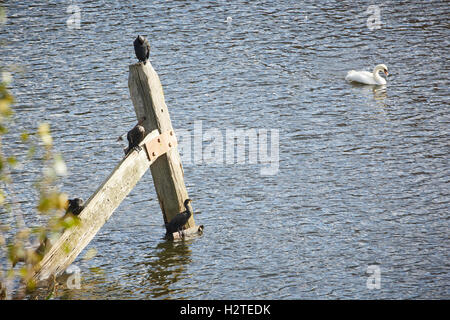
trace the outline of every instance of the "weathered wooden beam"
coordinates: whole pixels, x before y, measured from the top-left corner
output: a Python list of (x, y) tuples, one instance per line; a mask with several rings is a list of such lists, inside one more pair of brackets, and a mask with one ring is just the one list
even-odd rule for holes
[[(188, 196), (184, 181), (184, 175), (175, 135), (164, 98), (162, 87), (158, 76), (149, 62), (145, 65), (140, 63), (130, 66), (129, 85), (130, 93), (136, 113), (138, 119), (146, 118), (142, 124), (149, 133), (140, 145), (146, 148), (140, 152), (133, 151), (122, 160), (99, 188), (86, 202), (85, 207), (78, 217), (81, 223), (64, 231), (60, 237), (51, 247), (40, 262), (33, 267), (33, 280), (37, 282), (60, 275), (76, 258), (89, 243), (150, 166), (155, 187), (164, 218), (166, 223), (172, 219), (175, 215), (184, 210), (183, 202)], [(183, 234), (172, 235), (174, 239), (184, 236), (197, 234), (202, 232), (203, 226), (196, 227), (192, 215)]]
[[(175, 133), (172, 126), (167, 106), (165, 102), (163, 90), (159, 77), (149, 62), (145, 64), (141, 63), (134, 64), (129, 66), (129, 77), (128, 84), (137, 119), (141, 119), (145, 116), (145, 120), (142, 124), (148, 132), (157, 129), (160, 133), (169, 132)], [(171, 149), (156, 160), (151, 167), (151, 171), (155, 188), (163, 215), (165, 223), (169, 222), (176, 214), (185, 210), (183, 203), (188, 196), (184, 181), (184, 174), (178, 149), (176, 147)], [(187, 228), (195, 227), (195, 223), (192, 215), (185, 227)]]
[[(87, 201), (83, 210), (78, 217), (81, 223), (64, 231), (61, 236), (53, 245), (38, 264), (34, 265), (34, 271), (33, 280), (37, 282), (47, 279), (50, 276), (56, 276), (62, 273), (76, 258), (89, 243), (100, 229), (110, 217), (114, 211), (133, 188), (150, 166), (157, 158), (150, 160), (145, 149), (138, 152), (134, 151), (130, 153), (118, 164), (110, 175), (96, 191)], [(148, 134), (140, 145), (143, 146), (159, 136), (158, 130), (154, 130)]]
[(180, 240), (194, 236), (199, 235), (201, 235), (203, 232), (204, 226), (202, 225), (198, 226), (195, 226), (188, 229), (183, 230), (179, 232), (175, 232), (169, 236), (173, 239), (171, 240)]

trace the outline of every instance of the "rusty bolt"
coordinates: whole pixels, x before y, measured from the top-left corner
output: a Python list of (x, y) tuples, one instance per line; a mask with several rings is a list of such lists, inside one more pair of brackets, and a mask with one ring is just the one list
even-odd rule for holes
[(169, 145), (168, 143), (169, 147), (172, 147), (172, 145), (169, 141)]
[(156, 156), (155, 152), (152, 152), (152, 156)]

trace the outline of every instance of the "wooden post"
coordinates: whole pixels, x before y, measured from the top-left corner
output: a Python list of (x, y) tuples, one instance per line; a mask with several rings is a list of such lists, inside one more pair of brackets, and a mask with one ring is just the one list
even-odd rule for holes
[[(129, 78), (128, 83), (132, 102), (138, 119), (145, 117), (146, 120), (142, 124), (148, 133), (156, 129), (162, 134), (165, 132), (174, 132), (171, 122), (167, 106), (166, 107), (162, 86), (158, 75), (153, 68), (149, 61), (145, 65), (141, 63), (134, 64), (129, 66)], [(177, 147), (169, 149), (169, 151), (158, 158), (151, 166), (151, 171), (155, 188), (163, 215), (165, 223), (169, 222), (175, 215), (185, 210), (183, 203), (188, 196), (184, 181), (184, 175), (180, 157)], [(186, 226), (188, 228), (195, 227), (195, 223), (192, 214)]]
[[(148, 169), (150, 166), (155, 187), (165, 222), (169, 221), (177, 214), (185, 210), (183, 203), (188, 196), (184, 182), (184, 176), (179, 153), (177, 148), (175, 133), (172, 127), (159, 78), (149, 62), (145, 65), (140, 64), (130, 65), (129, 85), (130, 93), (136, 113), (138, 119), (146, 118), (143, 124), (148, 134), (140, 144), (144, 148), (140, 152), (132, 151), (121, 161), (94, 194), (87, 200), (84, 208), (78, 217), (81, 223), (65, 230), (44, 256), (40, 262), (33, 266), (33, 280), (38, 283), (51, 277), (59, 276), (76, 258), (92, 239)], [(181, 233), (175, 233), (170, 236), (176, 239), (203, 233), (203, 226), (196, 226), (192, 215), (185, 227), (188, 229)]]
[[(133, 151), (119, 163), (110, 175), (90, 198), (87, 200), (84, 208), (78, 217), (81, 223), (65, 230), (61, 237), (57, 240), (39, 263), (34, 266), (33, 280), (37, 282), (44, 280), (53, 275), (56, 276), (62, 273), (76, 258), (81, 252), (85, 248), (123, 200), (134, 187), (156, 158), (150, 161), (146, 151), (144, 149), (139, 152)], [(143, 146), (159, 136), (158, 130), (155, 130), (147, 135), (141, 145)]]

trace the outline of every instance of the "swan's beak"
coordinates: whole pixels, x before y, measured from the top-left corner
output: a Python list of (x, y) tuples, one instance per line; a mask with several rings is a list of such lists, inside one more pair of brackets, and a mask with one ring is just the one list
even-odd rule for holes
[(387, 70), (384, 70), (385, 75), (388, 76), (389, 74)]

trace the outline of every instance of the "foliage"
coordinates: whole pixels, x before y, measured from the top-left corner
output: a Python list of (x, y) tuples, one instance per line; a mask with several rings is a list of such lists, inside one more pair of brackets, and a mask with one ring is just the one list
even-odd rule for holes
[[(47, 122), (39, 124), (35, 132), (21, 132), (20, 137), (20, 143), (25, 146), (26, 154), (24, 160), (19, 160), (22, 155), (11, 154), (10, 148), (5, 148), (4, 142), (11, 131), (18, 130), (14, 123), (14, 112), (13, 108), (15, 101), (10, 89), (12, 78), (6, 67), (0, 65), (0, 194), (0, 214), (11, 214), (15, 219), (13, 225), (0, 223), (0, 261), (9, 261), (6, 267), (4, 263), (0, 269), (0, 299), (9, 297), (11, 284), (16, 283), (18, 278), (21, 285), (26, 284), (26, 289), (33, 289), (35, 285), (31, 279), (35, 265), (40, 261), (48, 248), (46, 244), (59, 235), (66, 228), (70, 228), (79, 222), (71, 216), (66, 219), (60, 218), (67, 207), (67, 195), (59, 191), (57, 184), (58, 180), (66, 174), (66, 167), (61, 155), (54, 152), (50, 126)], [(39, 196), (38, 202), (36, 206), (36, 214), (47, 215), (48, 225), (28, 228), (21, 215), (19, 205), (13, 201), (14, 195), (12, 191), (14, 183), (13, 177), (21, 172), (24, 162), (35, 160), (40, 161), (43, 168), (42, 175), (35, 183)], [(0, 25), (6, 21), (6, 12), (0, 3)], [(40, 248), (32, 248), (32, 238), (39, 239)], [(7, 233), (16, 235), (12, 237), (5, 236)], [(13, 138), (9, 137), (8, 142)], [(15, 170), (15, 175), (11, 174)]]

